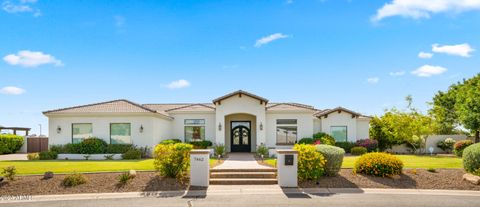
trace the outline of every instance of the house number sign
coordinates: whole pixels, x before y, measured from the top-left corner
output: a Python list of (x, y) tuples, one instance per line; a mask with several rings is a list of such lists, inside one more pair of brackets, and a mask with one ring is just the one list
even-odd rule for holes
[(197, 161), (204, 161), (204, 158), (202, 157), (195, 157), (194, 160)]

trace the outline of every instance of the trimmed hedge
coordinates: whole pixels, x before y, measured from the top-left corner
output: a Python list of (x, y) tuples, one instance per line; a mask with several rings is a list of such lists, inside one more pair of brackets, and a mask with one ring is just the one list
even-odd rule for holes
[(21, 136), (10, 134), (0, 134), (0, 154), (9, 154), (14, 153), (21, 149), (21, 146), (22, 148), (24, 142), (24, 138)]
[(52, 160), (57, 159), (58, 154), (56, 152), (52, 151), (46, 151), (38, 153), (40, 161), (41, 160)]
[(320, 178), (325, 172), (325, 166), (326, 162), (324, 157), (321, 153), (316, 151), (316, 147), (314, 145), (296, 144), (293, 148), (298, 151), (298, 176), (299, 180), (316, 180)]
[(353, 142), (336, 142), (335, 145), (336, 146), (341, 148), (345, 150), (345, 152), (351, 152), (351, 150), (354, 146), (355, 148), (355, 143)]
[(362, 155), (367, 153), (368, 152), (367, 148), (363, 147), (355, 147), (351, 148), (351, 151), (350, 151), (352, 155)]
[(345, 150), (341, 148), (333, 146), (321, 144), (322, 145), (316, 145), (316, 151), (320, 152), (325, 158), (326, 160), (325, 170), (325, 174), (329, 176), (333, 176), (337, 175), (341, 168), (343, 162), (343, 158), (345, 153)]
[(92, 137), (93, 138), (88, 138), (83, 140), (80, 144), (79, 146), (80, 148), (79, 150), (81, 154), (100, 154), (105, 152), (108, 144), (103, 140), (98, 138)]
[(464, 149), (469, 146), (475, 143), (472, 142), (474, 141), (468, 140), (460, 140), (455, 143), (453, 147), (454, 150), (453, 151), (456, 156), (461, 157), (462, 157)]
[(194, 146), (192, 147), (195, 149), (207, 149), (207, 147), (209, 147), (213, 145), (213, 143), (211, 141), (207, 140), (204, 140), (200, 141), (193, 141), (188, 143)]
[[(83, 142), (79, 143), (74, 143), (76, 144), (71, 143), (63, 145), (51, 145), (50, 147), (50, 151), (56, 152), (58, 154), (104, 154), (102, 153), (111, 154), (122, 154), (132, 149), (136, 149), (135, 145), (129, 144), (107, 144), (105, 148), (102, 142), (99, 147), (92, 147), (88, 146), (91, 144), (82, 144)], [(103, 149), (101, 152), (97, 153), (81, 153), (85, 151), (91, 152), (87, 149), (92, 149), (90, 148)], [(102, 140), (105, 144), (107, 143)]]
[(142, 157), (142, 151), (139, 149), (131, 149), (122, 154), (122, 159), (129, 160), (137, 159), (141, 159)]
[(363, 155), (356, 160), (354, 170), (353, 168), (354, 173), (361, 173), (363, 174), (383, 177), (390, 177), (394, 175), (398, 175), (402, 173), (403, 166), (403, 162), (398, 158), (390, 154), (377, 152), (368, 153)]
[(463, 163), (465, 171), (480, 176), (480, 143), (476, 143), (478, 144), (474, 144), (467, 147), (463, 150)]

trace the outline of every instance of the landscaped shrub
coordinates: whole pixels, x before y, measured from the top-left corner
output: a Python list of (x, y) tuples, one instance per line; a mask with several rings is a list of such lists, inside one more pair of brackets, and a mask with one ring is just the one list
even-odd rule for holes
[(215, 156), (219, 156), (220, 154), (220, 157), (223, 157), (225, 153), (225, 145), (221, 144), (217, 144), (213, 146)]
[(341, 148), (345, 150), (345, 152), (351, 152), (351, 150), (354, 146), (355, 148), (355, 143), (353, 142), (336, 142), (335, 145), (336, 146)]
[(57, 158), (58, 154), (56, 152), (52, 151), (46, 151), (38, 153), (39, 155), (39, 159), (42, 160), (53, 160)]
[(337, 175), (337, 174), (340, 170), (342, 165), (343, 159), (345, 153), (344, 149), (337, 147), (328, 145), (324, 145), (322, 144), (320, 145), (316, 145), (316, 150), (322, 154), (325, 157), (326, 161), (325, 171), (326, 175), (333, 176)]
[(131, 144), (108, 144), (106, 148), (106, 149), (105, 153), (110, 154), (122, 154), (130, 150), (136, 148)]
[(103, 140), (98, 138), (92, 137), (90, 138), (84, 139), (80, 144), (80, 153), (83, 154), (101, 154), (105, 152), (108, 144)]
[(299, 144), (313, 144), (314, 141), (313, 138), (303, 138), (299, 140), (298, 143)]
[(325, 164), (326, 162), (324, 157), (321, 153), (316, 151), (316, 147), (314, 145), (296, 144), (293, 148), (298, 151), (298, 178), (301, 180), (316, 180), (320, 178), (325, 172)]
[(7, 154), (14, 153), (21, 149), (22, 146), (24, 142), (24, 138), (21, 136), (9, 134), (0, 134), (0, 154)]
[(446, 138), (445, 140), (441, 141), (440, 140), (437, 144), (437, 147), (448, 153), (452, 151), (455, 143), (455, 140), (451, 138)]
[(262, 156), (262, 154), (264, 158), (267, 158), (269, 156), (269, 152), (267, 147), (263, 144), (262, 143), (259, 147), (258, 145), (256, 152), (258, 156)]
[(159, 143), (160, 144), (174, 144), (183, 142), (179, 139), (166, 139), (168, 140), (164, 140)]
[(362, 155), (368, 152), (367, 148), (363, 147), (352, 147), (350, 153), (353, 155)]
[(403, 166), (403, 162), (398, 158), (390, 154), (377, 152), (368, 153), (363, 155), (355, 161), (354, 172), (369, 175), (379, 176), (384, 177), (389, 176), (398, 175), (402, 173)]
[(186, 174), (190, 164), (190, 152), (193, 148), (192, 144), (179, 143), (174, 144), (170, 144), (166, 145), (160, 144), (155, 147), (154, 153), (155, 159), (154, 163), (155, 167), (160, 173), (163, 176), (175, 178), (181, 178)]
[(78, 186), (79, 185), (84, 184), (88, 181), (87, 180), (84, 175), (78, 173), (74, 173), (72, 174), (67, 176), (63, 179), (62, 184), (63, 186), (70, 187)]
[(321, 132), (320, 132), (313, 135), (313, 141), (320, 140), (321, 144), (323, 144), (335, 146), (335, 139), (331, 135)]
[(81, 143), (70, 143), (62, 146), (58, 149), (62, 151), (61, 153), (70, 154), (80, 154), (81, 152)]
[(468, 140), (460, 140), (455, 143), (453, 149), (454, 147), (454, 152), (456, 156), (461, 157), (462, 157), (463, 151), (465, 148), (475, 143), (472, 142), (474, 141)]
[(142, 151), (139, 149), (131, 149), (122, 154), (122, 159), (129, 160), (137, 159), (141, 159), (142, 157)]
[(212, 142), (208, 140), (203, 140), (201, 141), (195, 141), (189, 142), (189, 144), (193, 145), (194, 149), (208, 149), (206, 148), (212, 146)]
[(361, 139), (356, 141), (355, 146), (364, 147), (366, 148), (368, 152), (378, 151), (377, 150), (378, 146), (378, 142), (377, 140), (369, 139)]
[(15, 166), (8, 166), (3, 169), (2, 173), (4, 176), (6, 178), (11, 181), (15, 180), (16, 174), (17, 174), (17, 170), (16, 170)]
[(132, 176), (129, 172), (125, 172), (123, 173), (118, 176), (118, 180), (120, 184), (124, 185), (128, 183), (128, 181), (129, 181), (134, 178), (136, 177), (134, 176)]
[(480, 176), (480, 143), (476, 143), (467, 147), (463, 150), (463, 162), (464, 168), (467, 172)]
[(40, 153), (28, 153), (27, 155), (27, 159), (30, 160), (39, 160), (40, 159), (39, 154)]
[(66, 150), (66, 145), (50, 145), (49, 147), (49, 151), (56, 152), (57, 154), (68, 153), (66, 152), (67, 148)]

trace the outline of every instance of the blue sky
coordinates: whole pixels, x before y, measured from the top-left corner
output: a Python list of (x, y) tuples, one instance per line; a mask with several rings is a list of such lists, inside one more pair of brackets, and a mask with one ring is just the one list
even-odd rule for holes
[(342, 106), (370, 115), (380, 115), (386, 107), (404, 107), (404, 96), (411, 94), (417, 107), (426, 112), (430, 100), (436, 91), (445, 89), (451, 84), (480, 72), (480, 61), (476, 49), (480, 47), (480, 1), (448, 0), (419, 0), (414, 2), (405, 0), (376, 0), (372, 1), (350, 0), (204, 1), (83, 1), (2, 0), (0, 15), (0, 78), (0, 125), (32, 127), (34, 133), (38, 133), (38, 124), (42, 124), (45, 133), (48, 121), (40, 112), (50, 109), (122, 98), (141, 103), (209, 102), (217, 97), (238, 89), (243, 89), (277, 102), (283, 101), (309, 104), (321, 109)]

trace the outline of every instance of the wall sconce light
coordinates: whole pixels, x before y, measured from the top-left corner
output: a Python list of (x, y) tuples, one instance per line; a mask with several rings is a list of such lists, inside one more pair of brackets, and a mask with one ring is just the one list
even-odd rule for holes
[(57, 134), (60, 134), (62, 129), (61, 128), (60, 126), (57, 126), (57, 130), (56, 128)]
[(143, 133), (144, 129), (143, 125), (141, 125), (139, 129), (140, 133)]
[(259, 127), (262, 132), (263, 128), (263, 123), (261, 122), (259, 126)]
[(219, 121), (218, 130), (221, 131), (222, 129), (222, 125)]

